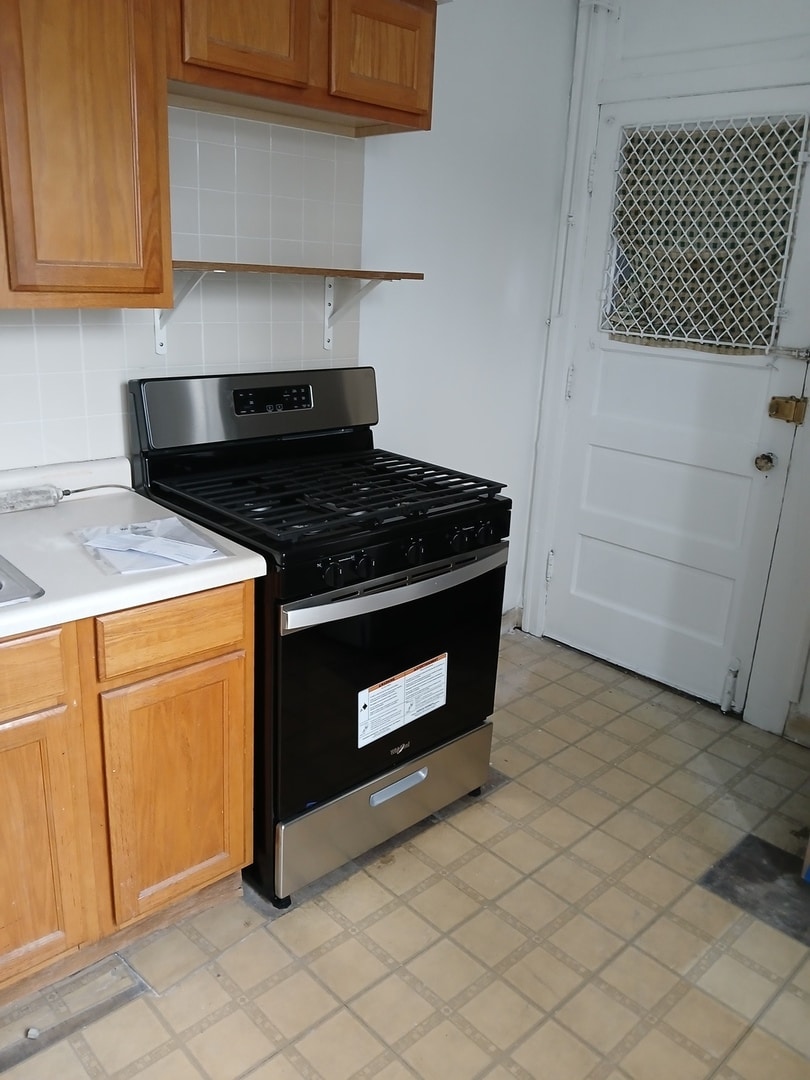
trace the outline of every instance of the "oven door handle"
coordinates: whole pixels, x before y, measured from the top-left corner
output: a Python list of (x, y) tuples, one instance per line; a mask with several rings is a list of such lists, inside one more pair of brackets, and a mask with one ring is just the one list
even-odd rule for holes
[(508, 543), (503, 543), (493, 553), (461, 566), (455, 566), (413, 583), (403, 585), (393, 584), (389, 588), (330, 601), (322, 596), (314, 597), (284, 605), (280, 609), (280, 635), (285, 635), (324, 624), (384, 610), (433, 595), (478, 578), (504, 565), (507, 561)]

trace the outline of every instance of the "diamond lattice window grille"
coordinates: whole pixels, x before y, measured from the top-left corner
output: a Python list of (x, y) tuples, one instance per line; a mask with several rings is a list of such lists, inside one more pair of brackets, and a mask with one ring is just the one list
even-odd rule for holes
[(776, 341), (780, 303), (789, 255), (808, 125), (808, 116), (784, 116), (625, 128), (619, 158), (601, 326), (615, 336), (659, 342), (695, 343), (703, 347), (740, 348), (767, 351)]

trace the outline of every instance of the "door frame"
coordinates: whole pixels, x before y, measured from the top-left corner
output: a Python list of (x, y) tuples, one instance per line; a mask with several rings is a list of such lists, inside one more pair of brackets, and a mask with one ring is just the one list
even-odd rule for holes
[[(528, 535), (522, 628), (537, 637), (544, 632), (548, 558), (552, 546), (558, 502), (563, 496), (561, 489), (563, 436), (566, 420), (564, 406), (569, 382), (573, 353), (572, 317), (578, 303), (589, 221), (592, 160), (602, 106), (612, 103), (603, 79), (608, 36), (619, 15), (602, 5), (583, 3), (579, 7), (560, 222), (555, 253), (554, 279), (543, 368)], [(782, 734), (791, 704), (800, 700), (810, 649), (810, 573), (799, 573), (810, 533), (810, 433), (806, 426), (798, 428), (753, 660), (743, 720), (763, 729)], [(706, 93), (756, 89), (752, 86), (729, 85), (706, 88)], [(804, 201), (810, 202), (810, 187)]]

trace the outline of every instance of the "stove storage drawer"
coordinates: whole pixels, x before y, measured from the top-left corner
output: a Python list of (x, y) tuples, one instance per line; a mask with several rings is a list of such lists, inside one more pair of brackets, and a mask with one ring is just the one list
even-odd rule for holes
[(245, 617), (242, 585), (237, 584), (96, 617), (95, 622), (96, 651), (99, 680), (108, 680), (157, 668), (184, 663), (240, 646), (245, 633)]
[(488, 779), (492, 732), (490, 721), (472, 731), (317, 808), (277, 827), (275, 838), (276, 856), (274, 886), (277, 897), (285, 897), (455, 801), (482, 787)]

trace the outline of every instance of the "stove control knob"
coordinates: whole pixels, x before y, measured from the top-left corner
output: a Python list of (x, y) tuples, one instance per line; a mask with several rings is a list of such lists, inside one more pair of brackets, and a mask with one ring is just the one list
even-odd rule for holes
[(468, 542), (467, 533), (460, 526), (452, 529), (449, 535), (449, 540), (450, 546), (453, 552), (460, 553), (466, 549)]
[(340, 562), (332, 560), (325, 565), (322, 572), (324, 582), (328, 587), (333, 588), (342, 584), (344, 576), (344, 569)]
[(354, 567), (356, 575), (359, 580), (368, 580), (373, 574), (375, 567), (375, 562), (372, 556), (364, 552), (359, 552), (354, 559)]
[(495, 532), (493, 524), (489, 521), (482, 521), (476, 527), (475, 534), (475, 538), (477, 545), (482, 547), (487, 546), (493, 542), (495, 538)]
[(405, 556), (407, 563), (411, 566), (415, 566), (419, 565), (424, 561), (425, 555), (425, 544), (423, 539), (419, 538), (412, 538), (406, 543)]

